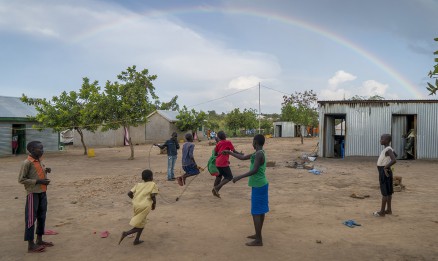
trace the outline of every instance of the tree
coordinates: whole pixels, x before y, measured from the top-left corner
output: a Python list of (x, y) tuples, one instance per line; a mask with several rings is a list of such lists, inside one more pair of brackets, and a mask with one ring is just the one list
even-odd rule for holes
[(177, 102), (178, 96), (176, 95), (168, 102), (161, 102), (157, 100), (155, 103), (157, 109), (164, 110), (168, 110), (177, 111), (179, 110), (179, 106)]
[(68, 93), (64, 91), (59, 96), (53, 96), (51, 100), (36, 98), (30, 98), (23, 94), (20, 101), (36, 107), (37, 113), (35, 120), (42, 124), (42, 128), (52, 128), (53, 130), (58, 132), (67, 129), (74, 129), (79, 133), (84, 150), (84, 155), (87, 155), (87, 147), (84, 140), (83, 134), (83, 130), (87, 130), (92, 132), (96, 131), (98, 127), (102, 122), (99, 116), (99, 106), (98, 102), (100, 98), (100, 88), (97, 81), (90, 83), (89, 78), (83, 78), (83, 83), (79, 92), (71, 91)]
[(353, 96), (348, 100), (384, 100), (386, 99), (382, 96), (378, 95), (374, 95), (367, 98), (366, 96), (355, 95)]
[(179, 114), (175, 117), (179, 120), (176, 123), (176, 127), (181, 131), (189, 131), (189, 130), (193, 133), (197, 131), (197, 129), (203, 125), (206, 118), (206, 113), (202, 111), (198, 112), (197, 112), (193, 109), (189, 111), (186, 106), (183, 106), (183, 109), (179, 111)]
[(233, 131), (233, 135), (235, 136), (237, 135), (237, 131), (242, 128), (247, 129), (254, 129), (258, 125), (256, 115), (256, 113), (254, 109), (246, 109), (242, 112), (241, 113), (239, 108), (236, 108), (227, 114), (225, 118), (225, 122), (228, 128)]
[[(428, 75), (431, 78), (435, 78), (435, 84), (427, 83), (428, 84), (427, 89), (430, 93), (429, 95), (436, 95), (436, 93), (438, 90), (438, 58), (434, 58), (434, 61), (437, 63), (434, 65), (434, 69), (429, 72)], [(434, 55), (438, 55), (438, 50), (434, 52)], [(436, 38), (433, 40), (438, 42), (438, 38)]]
[[(124, 127), (130, 134), (130, 126), (135, 127), (147, 122), (146, 116), (156, 109), (151, 101), (158, 98), (155, 93), (155, 89), (152, 83), (157, 77), (156, 75), (149, 75), (149, 71), (145, 69), (138, 73), (134, 64), (132, 67), (128, 67), (126, 71), (122, 71), (116, 78), (122, 83), (107, 81), (103, 95), (101, 100), (104, 123), (101, 131), (114, 130)], [(134, 159), (134, 147), (130, 136), (128, 141), (131, 151), (131, 155), (129, 159)]]
[(303, 144), (303, 128), (307, 126), (317, 126), (318, 122), (318, 114), (316, 109), (317, 97), (316, 93), (314, 93), (312, 89), (311, 91), (297, 92), (288, 96), (283, 96), (284, 101), (282, 104), (282, 120), (291, 121), (301, 126), (300, 130), (301, 144)]
[(267, 134), (271, 133), (271, 129), (273, 128), (273, 121), (271, 119), (265, 118), (261, 120), (260, 128), (265, 131), (263, 132)]
[(225, 117), (225, 123), (229, 129), (233, 131), (233, 136), (236, 136), (237, 132), (237, 131), (241, 126), (240, 108), (236, 108), (235, 109), (228, 113)]

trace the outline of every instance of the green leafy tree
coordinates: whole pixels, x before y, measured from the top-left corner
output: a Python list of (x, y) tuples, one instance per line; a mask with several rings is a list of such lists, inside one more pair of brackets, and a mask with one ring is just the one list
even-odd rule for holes
[[(427, 83), (429, 85), (426, 87), (430, 94), (428, 95), (436, 95), (436, 93), (438, 90), (438, 58), (434, 58), (434, 61), (437, 63), (434, 65), (434, 69), (429, 72), (428, 75), (431, 78), (435, 78), (435, 84)], [(438, 50), (434, 52), (434, 55), (438, 55)], [(438, 42), (438, 38), (436, 38), (433, 40)]]
[(293, 123), (300, 125), (300, 130), (301, 144), (303, 144), (303, 137), (302, 128), (309, 126), (316, 127), (318, 122), (317, 103), (317, 95), (311, 89), (310, 91), (298, 92), (293, 93), (289, 96), (283, 96), (284, 100), (282, 104), (282, 120), (295, 122)]
[(87, 147), (84, 140), (83, 134), (83, 130), (94, 132), (101, 123), (99, 103), (100, 96), (99, 92), (100, 88), (97, 81), (90, 83), (89, 78), (83, 78), (83, 83), (79, 92), (72, 91), (68, 92), (63, 92), (58, 96), (53, 96), (51, 100), (36, 98), (30, 98), (23, 94), (20, 100), (30, 105), (34, 106), (37, 111), (37, 114), (34, 119), (40, 123), (42, 128), (51, 128), (56, 132), (62, 131), (66, 129), (73, 129), (78, 132), (81, 138), (81, 142), (84, 149), (84, 155), (87, 155)]
[(228, 113), (225, 118), (225, 123), (228, 128), (229, 129), (233, 131), (233, 136), (237, 135), (239, 129), (255, 129), (258, 125), (258, 123), (256, 115), (256, 111), (253, 109), (244, 109), (242, 113), (239, 108), (235, 108), (235, 109)]
[(257, 128), (258, 126), (257, 114), (255, 110), (253, 109), (244, 109), (244, 111), (240, 114), (242, 125), (239, 127), (242, 127), (246, 129), (246, 130), (253, 129)]
[(232, 130), (233, 132), (233, 136), (237, 136), (237, 132), (242, 125), (241, 118), (241, 113), (239, 108), (235, 108), (235, 109), (228, 113), (225, 117), (225, 123), (228, 129)]
[(269, 134), (273, 128), (273, 120), (269, 118), (263, 118), (262, 120), (261, 118), (260, 127), (263, 131), (264, 129), (264, 133)]
[[(157, 77), (156, 75), (149, 75), (149, 71), (146, 69), (137, 72), (135, 64), (134, 66), (128, 67), (126, 71), (122, 71), (117, 77), (120, 82), (113, 82), (107, 81), (101, 101), (104, 120), (102, 131), (115, 130), (122, 127), (128, 130), (130, 134), (130, 127), (136, 127), (147, 122), (146, 116), (156, 109), (151, 101), (158, 98), (155, 93), (155, 89), (152, 83)], [(130, 136), (128, 141), (131, 151), (130, 160), (134, 159), (134, 147)]]
[(187, 131), (196, 132), (199, 127), (203, 126), (204, 122), (206, 119), (206, 113), (202, 111), (198, 112), (193, 109), (192, 110), (188, 110), (186, 106), (183, 106), (182, 110), (180, 110), (178, 115), (175, 117), (179, 120), (176, 123), (176, 127), (181, 131)]
[(177, 102), (178, 96), (176, 95), (168, 102), (161, 102), (157, 100), (155, 103), (157, 109), (161, 110), (165, 110), (178, 111), (179, 109), (179, 105)]
[(355, 95), (348, 100), (384, 100), (386, 99), (382, 96), (378, 95), (374, 95), (369, 97), (357, 95)]

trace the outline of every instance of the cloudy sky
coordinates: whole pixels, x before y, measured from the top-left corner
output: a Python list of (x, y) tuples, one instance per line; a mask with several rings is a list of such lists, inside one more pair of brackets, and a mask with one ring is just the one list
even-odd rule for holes
[(381, 95), (388, 99), (413, 99), (430, 98), (425, 88), (428, 71), (433, 67), (433, 51), (438, 49), (432, 38), (438, 37), (437, 0), (397, 0), (371, 0), (367, 1), (351, 0), (238, 0), (184, 1), (176, 0), (160, 1), (122, 0), (118, 1), (80, 0), (15, 0), (0, 0), (0, 95), (20, 97), (23, 92), (28, 96), (50, 98), (64, 91), (79, 90), (83, 77), (99, 81), (102, 87), (107, 80), (114, 81), (119, 73), (134, 64), (140, 69), (146, 68), (158, 77), (154, 84), (161, 101), (167, 101), (177, 94), (179, 104), (200, 110), (214, 110), (225, 113), (236, 107), (258, 109), (258, 86), (260, 82), (262, 113), (280, 112), (282, 96), (297, 91), (314, 90), (320, 99), (347, 99), (356, 94), (364, 96)]

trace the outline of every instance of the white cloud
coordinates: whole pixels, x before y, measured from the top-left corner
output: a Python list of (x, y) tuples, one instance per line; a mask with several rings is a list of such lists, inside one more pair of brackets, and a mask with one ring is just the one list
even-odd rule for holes
[(388, 93), (389, 85), (387, 84), (381, 83), (375, 80), (366, 80), (359, 86), (349, 85), (351, 86), (340, 87), (338, 86), (341, 82), (352, 81), (357, 78), (357, 77), (345, 72), (341, 70), (341, 71), (336, 72), (335, 76), (329, 79), (329, 83), (328, 87), (322, 90), (319, 95), (319, 98), (325, 100), (336, 100), (349, 99), (356, 95), (364, 97), (368, 97), (378, 95), (383, 97), (386, 99), (397, 99), (399, 95), (392, 93)]
[(335, 88), (340, 84), (346, 82), (355, 80), (357, 77), (353, 75), (342, 70), (338, 70), (333, 77), (328, 80), (329, 86), (333, 88)]
[(234, 79), (229, 82), (228, 87), (230, 89), (234, 89), (241, 90), (245, 89), (258, 85), (258, 83), (262, 81), (259, 77), (253, 76), (241, 76)]
[[(118, 5), (93, 1), (72, 1), (68, 2), (48, 1), (13, 1), (0, 4), (0, 29), (28, 34), (29, 43), (35, 35), (53, 37), (57, 45), (68, 50), (68, 52), (58, 52), (63, 55), (62, 59), (70, 61), (68, 65), (76, 71), (71, 70), (68, 76), (78, 80), (85, 76), (98, 80), (102, 83), (106, 80), (115, 80), (115, 76), (121, 71), (134, 64), (140, 69), (147, 68), (151, 74), (158, 74), (158, 79), (154, 84), (162, 100), (168, 100), (169, 96), (180, 95), (180, 103), (189, 105), (200, 103), (199, 97), (206, 99), (213, 99), (226, 95), (225, 89), (241, 89), (256, 84), (262, 79), (275, 79), (281, 72), (281, 67), (276, 57), (266, 53), (231, 48), (218, 40), (207, 38), (173, 18), (152, 11), (148, 14), (138, 14)], [(239, 103), (235, 103), (229, 106), (240, 107)], [(64, 81), (72, 82), (70, 78)]]
[(376, 95), (383, 96), (385, 95), (389, 85), (381, 83), (374, 80), (368, 80), (364, 82), (363, 83), (361, 87), (360, 86), (359, 93), (363, 96), (372, 96)]

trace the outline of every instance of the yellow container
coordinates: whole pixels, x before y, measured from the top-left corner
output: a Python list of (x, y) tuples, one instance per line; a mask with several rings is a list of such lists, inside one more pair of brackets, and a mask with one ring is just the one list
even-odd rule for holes
[(95, 157), (95, 152), (93, 148), (89, 148), (88, 151), (88, 157)]

